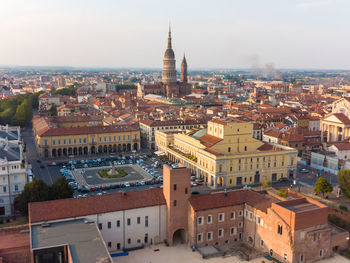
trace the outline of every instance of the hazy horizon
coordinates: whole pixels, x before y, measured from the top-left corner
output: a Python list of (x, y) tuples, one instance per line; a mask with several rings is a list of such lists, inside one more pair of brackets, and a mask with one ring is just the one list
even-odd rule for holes
[(350, 21), (347, 17), (350, 6), (350, 1), (340, 0), (292, 0), (288, 1), (272, 0), (258, 0), (236, 1), (223, 0), (218, 2), (197, 0), (187, 1), (135, 0), (131, 1), (123, 0), (116, 1), (108, 0), (95, 1), (89, 0), (62, 1), (56, 0), (49, 1), (39, 0), (28, 1), (22, 0), (3, 0), (0, 12), (0, 32), (3, 37), (0, 46), (0, 67), (36, 67), (126, 69), (161, 69), (163, 56), (166, 47), (168, 24), (171, 20), (173, 43), (178, 68), (185, 51), (189, 70), (217, 69), (240, 70), (248, 70), (258, 68), (274, 68), (282, 70), (350, 70), (350, 36), (348, 32)]

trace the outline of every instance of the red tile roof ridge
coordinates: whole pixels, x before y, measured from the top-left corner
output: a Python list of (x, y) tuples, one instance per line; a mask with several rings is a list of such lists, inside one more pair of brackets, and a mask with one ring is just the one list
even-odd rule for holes
[(81, 217), (89, 215), (106, 213), (125, 210), (147, 207), (162, 205), (166, 204), (162, 189), (160, 188), (153, 188), (153, 189), (129, 191), (125, 193), (121, 192), (99, 196), (91, 196), (83, 198), (72, 198), (30, 203), (28, 204), (29, 214), (29, 223), (36, 223), (60, 219), (72, 218), (77, 217)]

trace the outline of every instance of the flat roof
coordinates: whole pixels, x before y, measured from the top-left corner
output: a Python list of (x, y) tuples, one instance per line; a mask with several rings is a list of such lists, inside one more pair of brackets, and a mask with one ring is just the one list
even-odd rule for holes
[(294, 202), (280, 202), (277, 204), (287, 209), (296, 213), (301, 212), (308, 211), (321, 208), (321, 207), (315, 204), (308, 201), (307, 199), (303, 198), (302, 199), (292, 200)]
[(108, 252), (100, 235), (95, 224), (96, 223), (86, 223), (82, 220), (75, 220), (71, 221), (67, 221), (63, 222), (51, 223), (47, 226), (44, 227), (40, 225), (31, 226), (31, 233), (32, 249), (66, 245), (68, 245), (70, 250), (73, 262), (96, 263), (94, 262), (108, 263), (112, 262)]

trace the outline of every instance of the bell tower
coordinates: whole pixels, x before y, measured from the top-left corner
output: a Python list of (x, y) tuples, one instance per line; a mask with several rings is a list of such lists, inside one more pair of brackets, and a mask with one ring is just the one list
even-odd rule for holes
[(183, 83), (187, 83), (188, 79), (187, 81), (187, 62), (185, 57), (185, 53), (181, 64), (181, 72), (180, 81)]

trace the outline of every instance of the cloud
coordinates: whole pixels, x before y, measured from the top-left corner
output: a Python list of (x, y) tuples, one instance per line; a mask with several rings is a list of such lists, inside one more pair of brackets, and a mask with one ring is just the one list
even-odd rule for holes
[(335, 4), (339, 4), (344, 2), (344, 0), (322, 0), (320, 1), (313, 1), (301, 2), (296, 5), (297, 8), (305, 9), (307, 8), (318, 7), (327, 6)]

